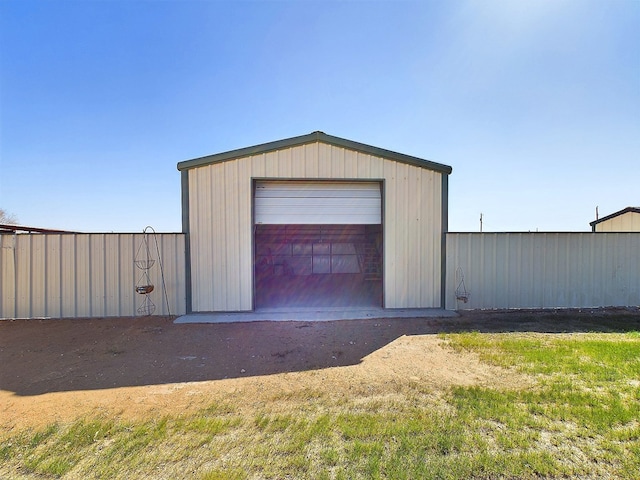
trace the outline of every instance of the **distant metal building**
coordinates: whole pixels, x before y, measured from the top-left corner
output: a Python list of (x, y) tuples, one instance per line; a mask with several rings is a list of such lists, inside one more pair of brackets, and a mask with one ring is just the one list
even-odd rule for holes
[(0, 224), (0, 234), (5, 233), (31, 233), (54, 234), (77, 233), (71, 231), (50, 229), (35, 227), (26, 226), (13, 224)]
[(628, 207), (619, 211), (589, 223), (593, 232), (640, 232), (640, 207)]
[(259, 308), (290, 306), (317, 307), (381, 306), (387, 308), (444, 308), (445, 236), (447, 231), (449, 166), (328, 135), (320, 132), (181, 162), (183, 231), (186, 235), (187, 312), (228, 311), (249, 311)]

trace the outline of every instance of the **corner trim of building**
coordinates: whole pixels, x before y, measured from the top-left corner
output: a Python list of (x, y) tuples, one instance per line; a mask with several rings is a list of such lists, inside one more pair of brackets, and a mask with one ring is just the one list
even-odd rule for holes
[(442, 195), (441, 206), (441, 259), (440, 308), (445, 310), (446, 306), (446, 295), (447, 287), (446, 283), (447, 265), (447, 249), (448, 217), (448, 174), (441, 174), (442, 181), (441, 194)]
[(182, 214), (182, 232), (185, 237), (185, 305), (186, 313), (188, 314), (192, 313), (192, 284), (191, 275), (192, 271), (191, 266), (190, 229), (189, 212), (189, 171), (181, 171), (181, 192)]

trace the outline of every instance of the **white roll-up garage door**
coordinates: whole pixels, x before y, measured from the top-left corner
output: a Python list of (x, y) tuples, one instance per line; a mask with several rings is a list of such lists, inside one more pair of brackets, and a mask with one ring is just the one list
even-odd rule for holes
[(256, 185), (255, 200), (255, 224), (381, 224), (381, 194), (379, 182), (323, 182), (289, 181), (258, 181)]

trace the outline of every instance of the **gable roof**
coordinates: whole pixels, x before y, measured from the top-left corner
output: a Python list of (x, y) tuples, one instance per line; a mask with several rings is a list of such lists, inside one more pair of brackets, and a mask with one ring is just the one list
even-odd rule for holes
[(593, 227), (598, 224), (624, 214), (627, 213), (640, 213), (640, 207), (626, 207), (626, 208), (614, 213), (596, 220), (589, 223)]
[(233, 159), (261, 154), (273, 151), (319, 142), (352, 150), (396, 161), (447, 174), (452, 173), (452, 167), (442, 164), (376, 147), (329, 135), (322, 132), (317, 131), (309, 134), (262, 144), (179, 162), (177, 166), (178, 170), (182, 171), (197, 167), (218, 163)]

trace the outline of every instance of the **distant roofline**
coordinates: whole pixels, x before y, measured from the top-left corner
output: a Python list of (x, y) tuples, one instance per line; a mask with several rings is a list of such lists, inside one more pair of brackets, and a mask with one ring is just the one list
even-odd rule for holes
[(596, 220), (590, 222), (590, 226), (594, 227), (601, 222), (606, 221), (626, 213), (640, 213), (640, 207), (626, 207), (626, 208), (606, 216)]
[(452, 173), (452, 167), (442, 164), (419, 158), (345, 139), (325, 134), (324, 132), (318, 131), (309, 134), (271, 142), (243, 148), (183, 161), (177, 164), (177, 169), (181, 171), (222, 162), (233, 159), (256, 155), (278, 150), (318, 142), (345, 148), (377, 156), (448, 174)]
[(10, 224), (0, 224), (0, 233), (16, 233), (20, 232), (27, 233), (52, 233), (56, 234), (69, 233), (79, 233), (77, 232), (62, 230), (50, 229)]

